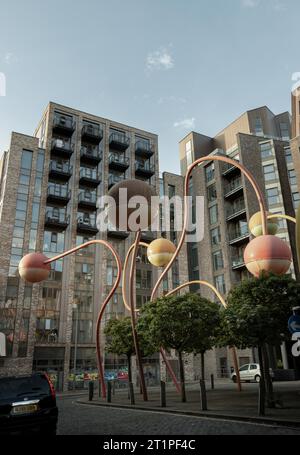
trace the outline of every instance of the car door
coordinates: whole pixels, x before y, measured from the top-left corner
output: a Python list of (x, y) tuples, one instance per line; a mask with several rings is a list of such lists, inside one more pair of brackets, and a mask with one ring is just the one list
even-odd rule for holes
[(256, 375), (260, 374), (260, 372), (258, 368), (258, 365), (256, 364), (251, 364), (250, 367), (250, 378), (248, 379), (253, 380), (254, 380)]
[(247, 364), (248, 365), (244, 365), (239, 369), (240, 375), (240, 379), (243, 380), (247, 380), (249, 375), (248, 369), (249, 371), (249, 365)]

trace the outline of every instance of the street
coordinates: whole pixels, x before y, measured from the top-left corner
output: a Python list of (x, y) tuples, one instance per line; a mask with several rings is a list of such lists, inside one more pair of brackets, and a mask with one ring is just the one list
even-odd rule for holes
[(164, 413), (122, 409), (114, 409), (105, 407), (76, 404), (76, 397), (61, 397), (56, 398), (59, 410), (58, 435), (300, 435), (300, 428), (295, 429), (282, 427), (233, 421), (175, 415)]

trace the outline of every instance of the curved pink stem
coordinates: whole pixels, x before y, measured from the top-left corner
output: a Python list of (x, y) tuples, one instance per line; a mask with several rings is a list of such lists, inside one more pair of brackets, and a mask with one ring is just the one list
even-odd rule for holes
[(105, 383), (104, 372), (101, 355), (100, 336), (101, 321), (107, 305), (115, 292), (119, 284), (121, 277), (122, 270), (122, 266), (121, 261), (118, 254), (112, 246), (107, 242), (103, 240), (92, 240), (77, 247), (71, 249), (44, 262), (46, 264), (53, 262), (73, 253), (77, 252), (79, 250), (87, 247), (93, 244), (101, 244), (108, 248), (111, 252), (115, 259), (117, 263), (117, 277), (115, 282), (111, 290), (108, 295), (105, 299), (101, 307), (100, 311), (98, 315), (96, 326), (96, 344), (97, 362), (102, 395), (103, 398), (106, 398), (106, 387)]
[(241, 164), (235, 160), (224, 156), (217, 156), (209, 156), (203, 157), (197, 160), (189, 167), (185, 178), (184, 193), (184, 223), (182, 233), (175, 252), (171, 260), (166, 267), (158, 279), (152, 291), (151, 300), (154, 300), (156, 294), (159, 286), (165, 276), (168, 272), (172, 266), (178, 255), (181, 249), (185, 239), (189, 216), (189, 207), (187, 203), (187, 198), (189, 190), (189, 179), (194, 168), (199, 165), (207, 161), (218, 161), (225, 162), (234, 166), (238, 167), (241, 171), (248, 179), (252, 186), (256, 194), (260, 208), (262, 221), (262, 227), (263, 235), (267, 235), (267, 218), (266, 214), (267, 208), (264, 200), (264, 196), (257, 183), (253, 175)]

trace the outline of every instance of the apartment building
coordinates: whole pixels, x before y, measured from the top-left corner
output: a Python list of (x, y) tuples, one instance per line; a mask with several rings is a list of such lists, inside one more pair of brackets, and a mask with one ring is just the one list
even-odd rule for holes
[[(5, 333), (7, 344), (7, 357), (1, 362), (0, 375), (27, 373), (38, 370), (48, 371), (60, 389), (67, 389), (76, 360), (76, 371), (94, 371), (96, 367), (95, 338), (96, 321), (100, 306), (116, 278), (116, 266), (110, 252), (99, 246), (91, 246), (52, 264), (51, 272), (48, 280), (40, 284), (30, 285), (19, 278), (17, 266), (24, 254), (37, 251), (51, 257), (94, 238), (107, 240), (116, 248), (123, 262), (127, 250), (134, 240), (134, 235), (127, 232), (99, 232), (96, 224), (98, 196), (106, 194), (112, 186), (123, 179), (134, 178), (146, 181), (159, 193), (158, 137), (154, 134), (110, 120), (51, 102), (45, 110), (33, 136), (13, 132), (9, 149), (2, 157), (0, 167), (0, 331)], [(145, 254), (141, 254), (137, 266), (136, 282), (138, 307), (149, 299), (157, 273), (147, 261)], [(120, 317), (125, 314), (120, 285), (106, 311), (104, 323), (111, 317)], [(121, 367), (123, 360), (107, 354), (105, 358), (105, 367), (107, 371)], [(144, 361), (146, 365), (159, 365), (158, 355)], [(143, 240), (153, 240), (153, 234), (144, 232)]]
[[(234, 284), (249, 276), (243, 260), (243, 252), (250, 239), (248, 224), (250, 217), (260, 209), (252, 187), (237, 167), (218, 162), (208, 161), (205, 165), (201, 165), (193, 172), (190, 184), (190, 193), (205, 196), (204, 238), (200, 243), (189, 244), (188, 249), (189, 275), (191, 279), (204, 279), (213, 284), (225, 297)], [(253, 174), (259, 186), (264, 192), (269, 211), (273, 213), (284, 213), (293, 217), (300, 197), (295, 172), (296, 163), (293, 159), (290, 146), (291, 120), (288, 111), (275, 116), (267, 106), (246, 112), (215, 136), (209, 137), (193, 131), (180, 141), (179, 149), (182, 175), (194, 160), (207, 155), (224, 155), (240, 162)], [(278, 236), (290, 243), (294, 260), (290, 270), (294, 276), (298, 276), (299, 272), (297, 263), (295, 245), (295, 226), (281, 220)], [(216, 350), (215, 367), (218, 374), (228, 371), (230, 363), (228, 353)], [(271, 358), (272, 367), (276, 367), (276, 359), (282, 358), (285, 368), (292, 367), (293, 361), (283, 345)], [(239, 352), (240, 364), (245, 363), (255, 357), (255, 352), (248, 351)], [(214, 298), (210, 291), (202, 287), (201, 294), (210, 298)]]

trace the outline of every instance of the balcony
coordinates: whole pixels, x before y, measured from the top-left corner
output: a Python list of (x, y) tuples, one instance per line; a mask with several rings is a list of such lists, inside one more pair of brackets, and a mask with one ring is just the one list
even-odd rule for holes
[(72, 167), (68, 162), (64, 163), (57, 162), (55, 161), (51, 161), (49, 167), (49, 178), (53, 179), (57, 179), (65, 182), (69, 180), (72, 174)]
[(95, 220), (88, 218), (82, 217), (78, 217), (77, 222), (77, 232), (80, 233), (85, 234), (89, 234), (93, 236), (97, 234), (98, 230)]
[(232, 257), (232, 268), (233, 270), (237, 270), (245, 267), (245, 264), (244, 259), (242, 255), (238, 255), (240, 256), (236, 256)]
[(120, 172), (124, 172), (128, 169), (129, 165), (129, 158), (124, 156), (124, 154), (114, 153), (110, 153), (109, 156), (109, 168)]
[(79, 181), (80, 185), (96, 188), (101, 182), (100, 178), (96, 169), (85, 168), (81, 168), (80, 171), (80, 177)]
[(108, 189), (109, 189), (116, 184), (126, 179), (124, 174), (120, 175), (112, 174), (110, 176), (109, 174), (108, 185)]
[(114, 132), (115, 133), (111, 133), (109, 139), (109, 144), (112, 149), (121, 151), (125, 151), (129, 147), (130, 141), (129, 137), (122, 133)]
[(78, 201), (78, 207), (81, 208), (93, 210), (96, 210), (97, 206), (97, 197), (96, 193), (93, 193), (83, 192), (79, 194)]
[(239, 174), (241, 172), (239, 168), (228, 163), (225, 164), (224, 169), (222, 175), (225, 177), (230, 176), (230, 177), (235, 174)]
[(98, 147), (90, 148), (91, 147), (82, 146), (81, 148), (80, 155), (80, 159), (82, 163), (89, 164), (97, 166), (101, 160), (102, 158), (102, 153)]
[(53, 122), (53, 133), (58, 134), (65, 135), (63, 136), (71, 137), (74, 131), (75, 131), (76, 125), (72, 118), (71, 117), (67, 117), (63, 115), (55, 115)]
[(56, 156), (69, 159), (72, 155), (74, 151), (74, 146), (69, 141), (65, 141), (61, 139), (53, 138), (51, 144), (51, 153)]
[(58, 342), (58, 330), (54, 329), (50, 330), (42, 329), (36, 329), (35, 338), (35, 343), (40, 345), (57, 344)]
[(227, 184), (224, 188), (224, 198), (228, 198), (227, 199), (241, 194), (243, 190), (243, 185), (241, 177), (236, 179), (234, 179)]
[(69, 216), (68, 216), (63, 212), (59, 212), (56, 210), (49, 210), (46, 212), (45, 219), (45, 226), (49, 228), (61, 231), (65, 230), (68, 227), (69, 223)]
[(146, 158), (150, 158), (154, 153), (154, 148), (150, 143), (149, 141), (139, 140), (138, 140), (135, 145), (135, 153), (138, 157), (139, 156)]
[(98, 125), (88, 124), (84, 124), (82, 128), (81, 136), (83, 141), (84, 141), (97, 145), (100, 143), (103, 137), (103, 132), (102, 128)]
[(109, 238), (122, 240), (126, 239), (129, 235), (129, 232), (125, 231), (121, 231), (115, 230), (117, 231), (112, 230), (108, 230), (107, 233), (107, 235)]
[(250, 234), (248, 230), (249, 229), (238, 229), (229, 233), (229, 241), (230, 245), (233, 245), (238, 246), (238, 245), (249, 241)]
[(68, 188), (60, 185), (53, 185), (53, 184), (49, 186), (47, 194), (47, 202), (50, 203), (62, 205), (66, 205), (69, 201), (71, 197), (71, 193)]
[(229, 207), (226, 212), (226, 217), (227, 221), (230, 221), (234, 219), (238, 219), (244, 217), (246, 213), (246, 209), (245, 207), (244, 200), (243, 202), (235, 204)]
[(145, 177), (147, 178), (151, 178), (154, 174), (155, 173), (154, 166), (152, 165), (148, 162), (142, 162), (136, 161), (135, 166), (135, 172), (137, 176)]

